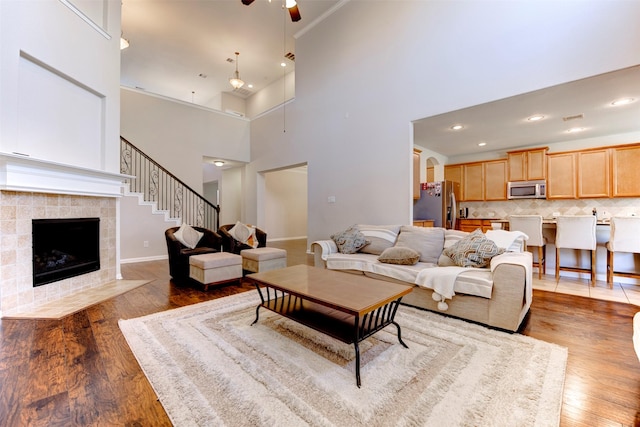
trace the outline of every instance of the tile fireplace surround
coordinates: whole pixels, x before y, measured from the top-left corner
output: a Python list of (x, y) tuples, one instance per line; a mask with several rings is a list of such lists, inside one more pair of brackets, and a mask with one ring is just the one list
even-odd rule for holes
[[(42, 303), (54, 301), (68, 295), (114, 281), (117, 277), (117, 249), (118, 241), (117, 218), (117, 198), (121, 193), (121, 183), (126, 176), (108, 172), (96, 171), (38, 160), (24, 159), (0, 153), (0, 316), (31, 308)], [(33, 288), (32, 255), (32, 219), (82, 218), (85, 217), (100, 217), (100, 270)]]

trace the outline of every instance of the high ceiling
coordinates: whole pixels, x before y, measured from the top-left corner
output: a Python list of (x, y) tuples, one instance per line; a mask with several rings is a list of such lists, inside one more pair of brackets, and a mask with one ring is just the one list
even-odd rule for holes
[[(284, 57), (286, 53), (295, 53), (295, 37), (349, 0), (298, 0), (302, 21), (293, 24), (281, 0), (256, 0), (248, 7), (239, 0), (122, 0), (122, 35), (130, 41), (130, 47), (121, 51), (121, 82), (123, 86), (139, 88), (151, 93), (215, 108), (222, 92), (231, 92), (245, 99), (295, 69), (294, 62)], [(526, 146), (547, 144), (612, 134), (640, 131), (640, 66), (626, 69), (420, 120), (415, 122), (414, 135), (416, 143), (446, 156), (468, 155), (485, 151), (504, 151)], [(233, 92), (228, 80), (235, 70), (235, 51), (240, 52), (238, 64), (240, 76), (247, 84), (239, 91)], [(621, 97), (633, 97), (637, 101), (627, 106), (612, 108), (610, 102)], [(542, 114), (546, 119), (533, 123), (525, 120), (533, 114)], [(582, 133), (566, 133), (570, 127), (585, 127)], [(454, 133), (449, 127), (458, 123), (465, 127)], [(564, 117), (580, 115), (577, 119), (563, 121)], [(483, 148), (477, 145), (481, 142), (487, 143)]]
[[(238, 63), (240, 75), (246, 85), (234, 94), (245, 98), (267, 86), (294, 69), (294, 62), (284, 57), (286, 53), (295, 53), (295, 35), (302, 31), (340, 2), (336, 0), (301, 0), (298, 4), (302, 19), (294, 24), (291, 20), (288, 11), (282, 8), (282, 0), (256, 0), (249, 6), (244, 6), (240, 0), (122, 0), (122, 36), (130, 41), (130, 47), (121, 51), (121, 84), (126, 87), (139, 88), (148, 92), (202, 105), (209, 105), (224, 92), (232, 92), (229, 80), (235, 70), (235, 62), (227, 62), (228, 57), (235, 61), (234, 51), (240, 53)], [(280, 67), (282, 62), (287, 63), (286, 67)]]
[[(446, 156), (468, 155), (485, 151), (503, 151), (525, 146), (540, 145), (624, 133), (640, 131), (640, 65), (596, 76), (504, 99), (423, 119), (415, 122), (414, 135), (417, 144)], [(610, 102), (626, 97), (634, 98), (635, 102), (627, 105), (614, 107)], [(543, 115), (544, 119), (533, 122), (526, 119), (536, 114)], [(450, 128), (457, 123), (464, 127), (456, 132)], [(584, 128), (581, 132), (568, 133), (570, 128)], [(487, 144), (481, 147), (477, 145), (482, 142)]]

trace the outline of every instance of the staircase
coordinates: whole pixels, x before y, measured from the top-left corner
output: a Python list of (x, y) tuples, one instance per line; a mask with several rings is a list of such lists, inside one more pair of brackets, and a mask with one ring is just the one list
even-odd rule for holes
[(120, 170), (122, 174), (134, 176), (135, 178), (125, 179), (126, 195), (136, 195), (142, 205), (147, 204), (151, 205), (153, 212), (163, 214), (166, 221), (170, 221), (176, 224), (185, 223), (210, 229), (216, 231), (219, 227), (219, 218), (220, 206), (212, 204), (124, 138), (121, 137), (120, 160)]

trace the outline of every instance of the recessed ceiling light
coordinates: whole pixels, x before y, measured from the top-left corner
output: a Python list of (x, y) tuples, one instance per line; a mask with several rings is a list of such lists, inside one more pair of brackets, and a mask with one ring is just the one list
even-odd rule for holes
[(280, 65), (281, 67), (285, 67), (288, 65), (284, 62), (281, 62)]
[(481, 147), (486, 146), (486, 142), (481, 142), (477, 144)]
[(254, 86), (252, 84), (248, 84), (248, 88), (253, 88)]
[(574, 127), (576, 128), (571, 128), (566, 131), (568, 133), (575, 133), (584, 131), (587, 128), (581, 127)]
[(458, 124), (451, 126), (450, 129), (453, 130), (459, 130), (463, 129), (463, 125), (459, 124)]
[(545, 117), (546, 116), (542, 115), (537, 114), (539, 115), (534, 115), (527, 118), (528, 121), (538, 121), (544, 119)]
[(635, 101), (635, 99), (633, 98), (621, 98), (623, 99), (619, 99), (612, 102), (611, 103), (612, 106), (617, 106), (626, 105), (631, 103)]
[(220, 167), (224, 165), (225, 163), (224, 161), (218, 160), (216, 161), (214, 161), (214, 165)]

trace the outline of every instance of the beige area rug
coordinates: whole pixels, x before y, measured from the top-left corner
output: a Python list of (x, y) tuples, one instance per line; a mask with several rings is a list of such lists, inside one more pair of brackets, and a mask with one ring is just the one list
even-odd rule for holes
[(398, 343), (395, 327), (391, 326), (360, 343), (362, 388), (356, 386), (353, 346), (344, 344), (261, 308), (260, 321), (252, 327), (259, 298), (256, 290), (232, 296), (130, 320), (120, 320), (120, 328), (174, 425), (179, 426), (404, 426), (558, 426), (567, 358), (566, 348), (517, 334), (509, 334), (401, 305), (396, 318), (402, 329), (402, 338), (408, 349)]

